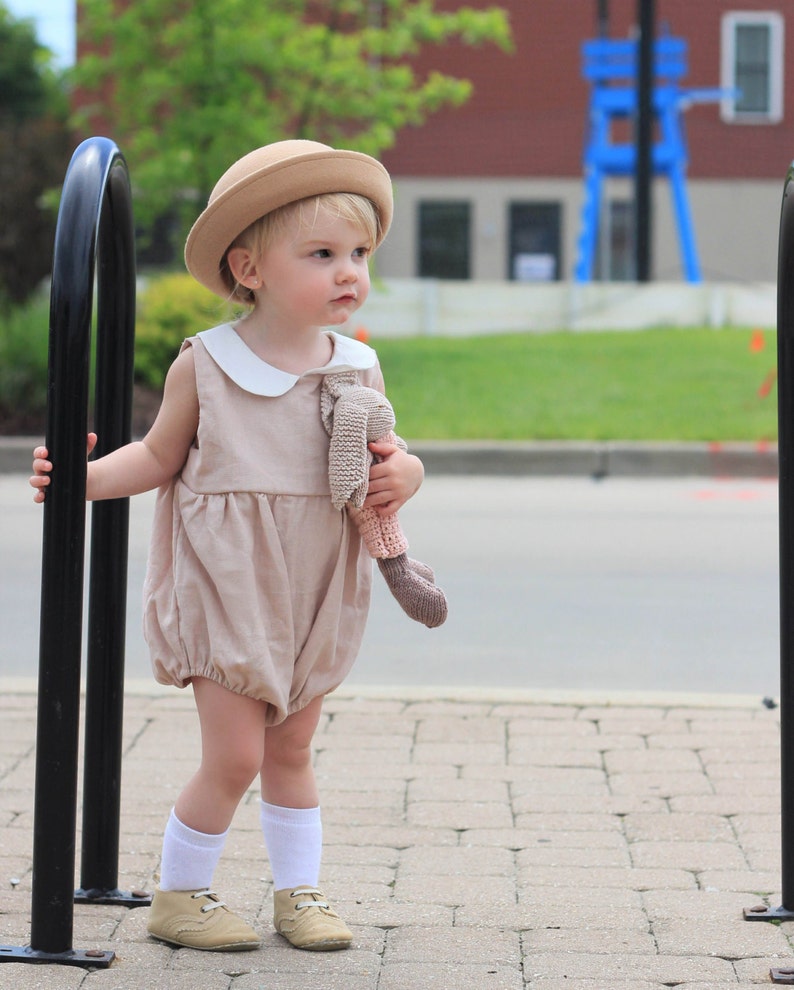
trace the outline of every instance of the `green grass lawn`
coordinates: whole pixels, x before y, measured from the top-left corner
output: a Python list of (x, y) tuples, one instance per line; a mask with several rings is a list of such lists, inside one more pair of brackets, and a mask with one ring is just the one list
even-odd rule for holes
[(398, 433), (412, 439), (486, 439), (775, 441), (777, 434), (776, 352), (775, 333), (733, 329), (662, 329), (633, 332), (520, 334), (467, 338), (373, 339), (397, 416)]

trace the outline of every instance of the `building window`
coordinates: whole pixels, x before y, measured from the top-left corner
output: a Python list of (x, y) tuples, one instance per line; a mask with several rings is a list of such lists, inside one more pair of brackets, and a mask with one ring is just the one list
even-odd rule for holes
[(634, 281), (636, 262), (634, 247), (634, 205), (632, 201), (619, 199), (609, 199), (603, 212), (595, 264), (596, 270), (596, 278), (603, 281)]
[(470, 203), (454, 201), (425, 201), (419, 203), (419, 254), (418, 277), (445, 279), (470, 279), (470, 243), (471, 209)]
[(780, 12), (736, 11), (723, 15), (721, 45), (721, 85), (725, 88), (738, 91), (736, 95), (724, 98), (721, 102), (721, 116), (723, 120), (736, 123), (777, 123), (783, 118), (784, 21)]
[(508, 279), (520, 281), (548, 281), (559, 280), (562, 276), (561, 239), (562, 205), (557, 202), (513, 202), (509, 208), (509, 262)]

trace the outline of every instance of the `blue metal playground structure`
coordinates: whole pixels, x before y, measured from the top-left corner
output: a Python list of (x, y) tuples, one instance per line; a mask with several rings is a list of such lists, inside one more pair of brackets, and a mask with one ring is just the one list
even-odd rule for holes
[[(584, 157), (585, 184), (577, 260), (573, 277), (578, 283), (592, 280), (598, 240), (604, 180), (613, 176), (634, 176), (638, 154), (635, 143), (613, 143), (612, 137), (613, 124), (620, 119), (632, 121), (637, 115), (637, 65), (639, 46), (635, 40), (590, 39), (582, 44), (582, 73), (591, 86), (588, 129)], [(684, 39), (665, 36), (656, 40), (654, 46), (652, 110), (658, 136), (651, 146), (651, 174), (668, 177), (670, 184), (685, 278), (690, 282), (701, 282), (701, 273), (686, 186), (688, 154), (682, 119), (683, 111), (694, 102), (716, 102), (733, 93), (719, 88), (684, 89), (679, 85), (687, 71), (687, 43)]]

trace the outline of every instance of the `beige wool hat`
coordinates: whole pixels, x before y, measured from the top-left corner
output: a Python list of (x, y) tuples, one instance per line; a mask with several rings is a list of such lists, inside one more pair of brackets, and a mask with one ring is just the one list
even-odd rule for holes
[(208, 205), (195, 222), (186, 241), (185, 260), (188, 270), (201, 283), (223, 298), (229, 295), (229, 288), (221, 275), (221, 264), (229, 247), (238, 235), (256, 220), (275, 209), (305, 198), (328, 193), (350, 193), (362, 195), (373, 202), (380, 217), (379, 244), (390, 226), (393, 210), (392, 189), (389, 174), (377, 160), (363, 153), (334, 149), (324, 144), (307, 140), (288, 140), (271, 144), (250, 152), (230, 167), (217, 182), (209, 198)]

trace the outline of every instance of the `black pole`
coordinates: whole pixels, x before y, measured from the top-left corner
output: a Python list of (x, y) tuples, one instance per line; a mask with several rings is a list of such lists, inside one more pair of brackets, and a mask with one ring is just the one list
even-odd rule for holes
[[(150, 895), (137, 891), (128, 893), (118, 890), (118, 877), (129, 511), (129, 498), (98, 502), (93, 506), (90, 562), (81, 872), (81, 887), (74, 896), (78, 902), (113, 903), (135, 906), (150, 903)], [(128, 177), (123, 159), (117, 158), (108, 174), (99, 228), (98, 266), (97, 355), (95, 414), (98, 441), (96, 453), (99, 457), (130, 442), (135, 310), (134, 226)]]
[(635, 237), (636, 281), (641, 282), (650, 281), (652, 228), (652, 153), (654, 110), (653, 105), (655, 21), (654, 0), (638, 0), (639, 39), (637, 65), (637, 113), (635, 127), (636, 162), (635, 167)]
[[(85, 533), (86, 443), (93, 290), (98, 238), (103, 252), (99, 274), (100, 298), (107, 300), (116, 287), (107, 285), (107, 265), (116, 268), (115, 249), (106, 232), (115, 225), (119, 190), (129, 185), (124, 159), (115, 144), (106, 138), (90, 138), (76, 149), (66, 174), (56, 230), (51, 293), (46, 444), (53, 462), (52, 480), (43, 509), (43, 534), (37, 741), (33, 843), (33, 865), (30, 945), (22, 948), (0, 946), (0, 961), (45, 962), (108, 967), (115, 953), (98, 950), (79, 951), (72, 949), (76, 831), (80, 684)], [(129, 287), (119, 293), (129, 306)], [(103, 337), (110, 337), (110, 328), (103, 327)]]
[[(778, 254), (777, 311), (778, 404), (780, 649), (781, 847), (782, 906), (769, 908), (764, 904), (744, 909), (745, 920), (794, 921), (794, 915), (794, 163), (791, 164), (785, 181), (780, 220)], [(771, 982), (791, 985), (794, 969), (770, 969)]]
[(51, 296), (46, 444), (54, 461), (51, 487), (43, 508), (43, 535), (37, 742), (33, 852), (33, 888), (31, 948), (55, 954), (70, 951), (73, 925), (76, 795), (82, 621), (87, 411), (91, 314), (91, 292), (85, 288), (86, 270), (94, 280), (95, 222), (85, 223), (94, 197), (84, 160), (73, 159), (66, 176), (63, 199), (57, 225)]
[(597, 0), (597, 32), (599, 37), (605, 39), (609, 37), (609, 17), (608, 0)]
[(782, 207), (778, 262), (778, 403), (779, 487), (780, 595), (781, 691), (782, 887), (783, 908), (794, 913), (794, 722), (794, 620), (794, 467), (792, 457), (794, 453), (794, 165), (787, 174)]

